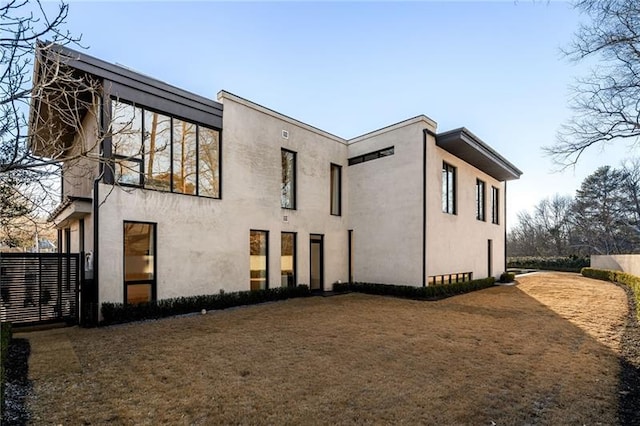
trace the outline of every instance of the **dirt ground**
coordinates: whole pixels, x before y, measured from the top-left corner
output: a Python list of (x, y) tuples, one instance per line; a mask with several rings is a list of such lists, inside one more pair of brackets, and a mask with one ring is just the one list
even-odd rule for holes
[(508, 424), (618, 424), (618, 385), (620, 341), (628, 308), (625, 292), (614, 284), (583, 278), (576, 274), (543, 273), (519, 277), (517, 285), (496, 287), (435, 302), (425, 302), (358, 294), (298, 299), (185, 317), (93, 329), (72, 328), (21, 334), (31, 343), (30, 372), (33, 388), (28, 401), (32, 424), (347, 424), (351, 423)]

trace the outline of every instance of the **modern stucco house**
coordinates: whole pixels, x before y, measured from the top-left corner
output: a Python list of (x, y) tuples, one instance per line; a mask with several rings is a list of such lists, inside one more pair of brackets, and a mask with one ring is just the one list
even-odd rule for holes
[[(505, 270), (505, 220), (507, 181), (519, 178), (522, 172), (465, 128), (438, 133), (436, 122), (422, 115), (346, 140), (223, 90), (215, 100), (190, 93), (128, 69), (60, 46), (52, 46), (37, 56), (35, 78), (44, 78), (57, 58), (82, 81), (94, 81), (97, 92), (78, 91), (86, 98), (76, 104), (35, 97), (31, 107), (32, 148), (37, 155), (69, 159), (63, 165), (62, 203), (51, 217), (60, 231), (60, 247), (65, 251), (85, 253), (86, 278), (80, 298), (91, 298), (95, 306), (105, 302), (134, 302), (172, 297), (303, 284), (319, 291), (331, 290), (334, 282), (357, 281), (424, 286), (450, 279), (495, 277)], [(82, 126), (69, 126), (62, 116), (69, 107), (81, 118)], [(56, 133), (64, 136), (64, 152), (48, 143)]]

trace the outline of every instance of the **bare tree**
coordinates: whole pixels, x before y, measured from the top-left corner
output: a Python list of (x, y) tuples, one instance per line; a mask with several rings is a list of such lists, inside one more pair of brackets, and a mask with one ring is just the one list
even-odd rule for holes
[(574, 112), (573, 118), (563, 126), (559, 133), (557, 144), (544, 149), (562, 166), (574, 165), (587, 148), (616, 140), (626, 140), (637, 146), (640, 133), (640, 3), (636, 0), (577, 0), (574, 6), (589, 17), (589, 22), (580, 26), (572, 43), (564, 53), (573, 61), (579, 62), (589, 58), (599, 59), (598, 64), (587, 77), (577, 80), (570, 104)]

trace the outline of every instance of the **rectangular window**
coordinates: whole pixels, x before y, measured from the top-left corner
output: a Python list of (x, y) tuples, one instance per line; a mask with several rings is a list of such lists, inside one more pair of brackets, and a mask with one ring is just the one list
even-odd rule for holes
[(443, 212), (451, 214), (456, 214), (456, 168), (443, 161), (442, 176), (442, 208)]
[(216, 198), (220, 198), (220, 186), (219, 182), (220, 178), (220, 133), (216, 130), (211, 129), (199, 126), (198, 131), (198, 142), (199, 146), (198, 165), (198, 195)]
[(156, 297), (155, 255), (156, 247), (156, 224), (139, 222), (132, 222), (124, 221), (124, 301), (128, 304), (135, 304), (153, 301)]
[(250, 289), (253, 290), (268, 289), (268, 231), (252, 230), (250, 232)]
[(296, 287), (296, 234), (288, 232), (281, 232), (281, 287)]
[(485, 221), (485, 182), (484, 182), (476, 178), (476, 192), (475, 196), (476, 202), (476, 219), (481, 221)]
[(196, 194), (196, 179), (197, 175), (196, 166), (196, 128), (195, 124), (180, 120), (174, 119), (173, 124), (173, 192), (188, 194)]
[(348, 165), (350, 166), (377, 159), (389, 156), (394, 155), (394, 146), (392, 146), (387, 148), (353, 157), (348, 159)]
[(127, 185), (141, 185), (142, 149), (142, 110), (129, 104), (114, 101), (113, 111), (112, 134), (112, 152), (116, 160), (114, 169), (116, 182)]
[(330, 189), (330, 210), (332, 215), (341, 216), (341, 175), (342, 167), (335, 164), (331, 164)]
[(296, 208), (295, 200), (296, 188), (296, 153), (282, 148), (281, 153), (282, 172), (281, 193), (281, 208), (294, 209)]
[(499, 189), (495, 187), (492, 186), (491, 197), (491, 219), (493, 224), (498, 224), (499, 222)]
[(114, 165), (115, 180), (119, 184), (134, 186), (141, 186), (145, 188), (215, 198), (220, 198), (220, 131), (136, 106), (113, 99), (112, 106), (111, 139)]
[(149, 111), (145, 111), (144, 118), (144, 130), (145, 170), (144, 187), (165, 191), (170, 191), (171, 173), (171, 118), (165, 115)]

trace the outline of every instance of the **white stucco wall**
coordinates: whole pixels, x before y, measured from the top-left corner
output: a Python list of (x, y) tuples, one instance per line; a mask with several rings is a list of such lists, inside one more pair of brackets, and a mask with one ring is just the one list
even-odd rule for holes
[(622, 271), (633, 275), (640, 276), (640, 255), (628, 254), (626, 255), (591, 255), (590, 260), (590, 267), (598, 269), (604, 269)]
[(410, 285), (422, 285), (422, 227), (423, 207), (422, 184), (423, 129), (435, 130), (434, 124), (425, 119), (410, 120), (351, 141), (349, 148), (349, 158), (394, 146), (393, 155), (349, 166), (349, 228), (353, 230), (353, 277), (355, 281)]
[[(505, 192), (504, 183), (500, 182), (437, 146), (433, 137), (428, 137), (427, 184), (427, 276), (433, 276), (465, 272), (472, 272), (475, 279), (488, 277), (488, 239), (492, 240), (492, 275), (498, 277), (505, 269), (504, 259), (505, 237)], [(456, 192), (457, 214), (449, 214), (442, 212), (442, 166), (443, 160), (455, 167), (457, 175)], [(476, 178), (485, 182), (485, 221), (476, 220), (475, 195)], [(499, 188), (499, 224), (492, 224), (491, 219), (491, 185)]]
[[(309, 234), (324, 234), (324, 289), (330, 291), (334, 282), (348, 280), (346, 216), (347, 212), (348, 178), (346, 171), (347, 146), (344, 141), (232, 96), (223, 94), (224, 111), (222, 139), (222, 200), (139, 189), (127, 190), (100, 184), (100, 196), (109, 195), (100, 209), (100, 301), (123, 302), (123, 221), (156, 222), (157, 232), (157, 299), (219, 292), (248, 290), (250, 277), (249, 234), (251, 229), (269, 231), (269, 287), (281, 286), (280, 267), (280, 232), (297, 232), (297, 283), (309, 284)], [(282, 209), (280, 205), (281, 147), (297, 152), (297, 189), (296, 210)], [(329, 215), (330, 163), (343, 165), (343, 201), (342, 216)], [(289, 139), (282, 138), (282, 129), (289, 131)]]

